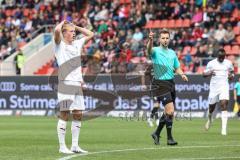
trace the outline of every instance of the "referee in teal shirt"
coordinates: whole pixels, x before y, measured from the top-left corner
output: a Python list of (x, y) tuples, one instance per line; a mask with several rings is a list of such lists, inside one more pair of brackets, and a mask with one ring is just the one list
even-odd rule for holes
[(236, 83), (235, 82), (234, 91), (234, 99), (236, 103), (237, 101), (238, 107), (239, 109), (237, 115), (238, 113), (238, 117), (240, 117), (240, 77)]
[(155, 144), (158, 145), (160, 144), (159, 140), (160, 134), (164, 126), (166, 125), (167, 135), (167, 145), (177, 145), (177, 142), (173, 138), (172, 134), (172, 130), (174, 111), (174, 103), (176, 95), (175, 90), (175, 84), (173, 80), (175, 73), (179, 74), (184, 81), (188, 81), (187, 77), (180, 68), (180, 64), (176, 54), (173, 50), (168, 48), (170, 40), (170, 35), (169, 31), (165, 30), (160, 31), (159, 36), (160, 46), (156, 47), (153, 47), (153, 39), (154, 33), (150, 30), (149, 36), (149, 40), (147, 44), (147, 52), (148, 56), (152, 58), (154, 74), (152, 86), (153, 96), (157, 96), (159, 101), (161, 101), (165, 108), (164, 112), (160, 119), (159, 124), (156, 130), (152, 135)]

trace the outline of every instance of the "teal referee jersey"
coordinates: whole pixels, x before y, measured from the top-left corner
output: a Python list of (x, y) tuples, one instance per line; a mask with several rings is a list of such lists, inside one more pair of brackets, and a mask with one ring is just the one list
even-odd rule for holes
[(240, 82), (236, 82), (235, 86), (234, 87), (236, 90), (237, 96), (240, 96)]
[(169, 80), (174, 78), (175, 69), (179, 68), (180, 66), (180, 64), (177, 56), (175, 52), (171, 49), (166, 49), (162, 47), (153, 47), (152, 50), (151, 57), (153, 64), (154, 74), (154, 78), (157, 80)]

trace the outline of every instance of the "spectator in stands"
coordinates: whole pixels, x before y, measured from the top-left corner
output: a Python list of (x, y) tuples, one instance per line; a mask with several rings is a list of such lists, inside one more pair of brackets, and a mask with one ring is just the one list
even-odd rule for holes
[(136, 29), (135, 27), (135, 31), (132, 38), (134, 38), (132, 39), (138, 42), (143, 40), (143, 34), (138, 26)]
[(0, 50), (0, 59), (3, 60), (5, 56), (6, 57), (8, 55), (8, 51), (6, 45), (1, 45)]
[(185, 63), (187, 67), (188, 65), (189, 67), (190, 63), (192, 63), (192, 57), (190, 53), (190, 49), (185, 56), (184, 59), (184, 65)]
[(204, 28), (202, 36), (202, 40), (205, 42), (207, 42), (210, 34), (209, 35), (209, 31), (208, 28)]
[(234, 4), (229, 0), (224, 0), (224, 1), (221, 7), (221, 12), (227, 13), (231, 13), (232, 12), (234, 8)]
[[(26, 44), (26, 40), (31, 36), (36, 37), (31, 32), (36, 30), (47, 24), (54, 24), (64, 19), (72, 21), (81, 26), (88, 28), (92, 27), (94, 31), (99, 31), (93, 42), (88, 44), (84, 49), (87, 53), (93, 55), (99, 49), (103, 53), (102, 60), (103, 70), (109, 71), (112, 62), (107, 60), (109, 55), (114, 56), (122, 51), (117, 46), (128, 42), (132, 51), (132, 58), (138, 55), (142, 55), (142, 48), (144, 43), (142, 40), (138, 41), (132, 37), (138, 27), (143, 37), (147, 34), (143, 27), (146, 21), (152, 20), (175, 19), (191, 19), (194, 23), (189, 27), (178, 30), (174, 28), (173, 35), (173, 39), (170, 45), (178, 50), (182, 50), (182, 47), (189, 46), (197, 48), (198, 40), (204, 41), (209, 44), (206, 53), (214, 57), (214, 47), (219, 48), (219, 45), (226, 44), (232, 45), (235, 37), (232, 39), (229, 33), (224, 34), (218, 29), (220, 24), (227, 28), (228, 24), (232, 24), (232, 28), (236, 26), (240, 26), (238, 19), (231, 16), (235, 8), (239, 9), (237, 6), (237, 2), (230, 0), (219, 1), (215, 0), (208, 0), (205, 9), (202, 9), (202, 0), (190, 1), (178, 1), (143, 0), (142, 3), (135, 1), (130, 1), (130, 3), (120, 3), (120, 1), (103, 1), (95, 0), (91, 1), (75, 0), (68, 1), (62, 0), (58, 0), (54, 1), (50, 0), (45, 1), (41, 0), (35, 1), (13, 1), (11, 8), (5, 3), (0, 6), (0, 46), (5, 45), (7, 49), (11, 48), (13, 53), (16, 47)], [(83, 10), (79, 10), (81, 7), (85, 9), (85, 14)], [(116, 66), (113, 70), (117, 71)], [(62, 9), (64, 5), (64, 12)]]
[(229, 24), (227, 27), (227, 31), (225, 32), (223, 40), (225, 45), (228, 44), (230, 44), (234, 41), (235, 35), (233, 31), (232, 26)]
[(202, 65), (205, 65), (203, 66), (207, 65), (208, 61), (209, 63), (209, 57), (210, 57), (207, 51), (208, 47), (207, 44), (201, 44), (200, 48), (199, 46), (196, 53), (196, 55), (197, 57), (202, 58)]
[(105, 5), (102, 5), (100, 11), (99, 9), (99, 13), (98, 11), (97, 14), (95, 16), (95, 20), (107, 20), (108, 18), (109, 12)]
[(201, 41), (203, 33), (203, 32), (202, 28), (201, 28), (199, 23), (195, 23), (195, 26), (192, 33), (192, 44), (195, 44), (197, 40), (198, 41)]
[(188, 31), (184, 30), (178, 34), (175, 35), (176, 38), (173, 39), (179, 39), (179, 46), (183, 46), (184, 47), (185, 46), (192, 45), (191, 40), (191, 36)]
[(197, 23), (202, 22), (203, 18), (203, 14), (202, 10), (198, 7), (196, 7), (194, 11), (194, 14), (192, 18), (192, 22)]
[(196, 56), (196, 57), (193, 58), (193, 65), (192, 72), (194, 73), (198, 72), (199, 66), (200, 68), (200, 62), (201, 64), (200, 58)]
[(130, 63), (130, 61), (132, 57), (132, 52), (130, 48), (130, 44), (128, 42), (124, 42), (122, 46), (123, 49), (122, 50), (120, 54), (121, 55), (119, 59), (120, 62), (125, 62)]
[(222, 44), (224, 39), (225, 33), (226, 35), (226, 30), (224, 29), (223, 24), (219, 24), (218, 27), (218, 28), (214, 34), (214, 38), (220, 43)]
[(146, 19), (144, 15), (141, 11), (137, 11), (137, 13), (135, 17), (134, 22), (135, 22), (133, 27), (139, 27), (139, 28), (144, 26), (146, 23)]
[(102, 20), (101, 20), (99, 24), (100, 24), (98, 27), (98, 31), (97, 32), (101, 34), (102, 33), (107, 31), (108, 29), (108, 24), (107, 26), (106, 21)]

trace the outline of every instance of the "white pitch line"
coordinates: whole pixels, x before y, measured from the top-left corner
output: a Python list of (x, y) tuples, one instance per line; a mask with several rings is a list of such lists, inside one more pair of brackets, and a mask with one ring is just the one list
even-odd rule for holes
[[(67, 156), (57, 159), (58, 160), (69, 160), (76, 157), (91, 155), (99, 154), (110, 153), (126, 152), (131, 151), (135, 151), (150, 150), (154, 150), (171, 149), (183, 149), (200, 148), (213, 148), (230, 147), (240, 147), (240, 143), (239, 145), (226, 145), (218, 144), (220, 145), (206, 146), (176, 146), (160, 147), (142, 148), (137, 148), (117, 150), (108, 150), (104, 151), (90, 152), (86, 154), (76, 154)], [(167, 160), (200, 160), (204, 160), (221, 159), (226, 159), (230, 158), (231, 159), (235, 159), (240, 158), (240, 157), (210, 157), (206, 158), (189, 158), (171, 159), (164, 159)]]
[(205, 158), (184, 158), (170, 159), (162, 159), (165, 160), (219, 160), (228, 159), (226, 160), (233, 159), (240, 159), (240, 157), (207, 157)]

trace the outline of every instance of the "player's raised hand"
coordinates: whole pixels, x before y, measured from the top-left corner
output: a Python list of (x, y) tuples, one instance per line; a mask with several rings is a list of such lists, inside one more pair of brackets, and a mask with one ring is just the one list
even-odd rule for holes
[(154, 35), (156, 33), (152, 32), (151, 28), (149, 34), (149, 38), (151, 41), (152, 39), (153, 41)]

